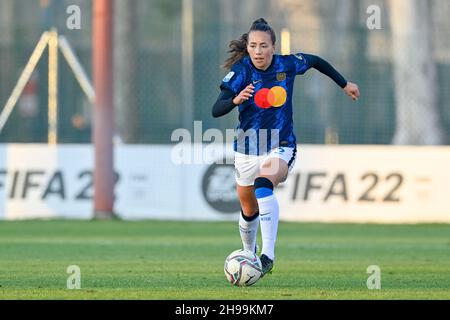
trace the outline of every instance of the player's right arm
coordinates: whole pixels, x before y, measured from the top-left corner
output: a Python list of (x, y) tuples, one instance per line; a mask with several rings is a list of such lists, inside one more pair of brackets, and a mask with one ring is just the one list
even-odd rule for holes
[(228, 113), (236, 107), (252, 97), (254, 88), (252, 85), (246, 85), (247, 81), (247, 72), (246, 67), (241, 63), (239, 62), (234, 64), (229, 72), (222, 81), (220, 88), (221, 92), (212, 110), (212, 116), (216, 118), (224, 115)]
[(212, 116), (215, 118), (220, 117), (227, 114), (233, 110), (237, 106), (243, 103), (248, 100), (253, 96), (254, 90), (254, 85), (250, 84), (243, 90), (237, 95), (232, 91), (228, 89), (222, 89), (217, 100), (214, 105), (212, 111)]

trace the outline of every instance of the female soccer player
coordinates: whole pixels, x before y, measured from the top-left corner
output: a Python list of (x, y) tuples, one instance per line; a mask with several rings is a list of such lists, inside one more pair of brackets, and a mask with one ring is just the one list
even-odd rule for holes
[(296, 156), (296, 138), (293, 132), (292, 105), (292, 95), (295, 76), (303, 74), (310, 68), (314, 68), (332, 79), (354, 100), (359, 99), (359, 90), (357, 85), (346, 81), (329, 63), (317, 56), (303, 53), (284, 55), (275, 54), (276, 34), (262, 17), (253, 23), (248, 33), (243, 34), (240, 39), (231, 41), (229, 55), (223, 67), (231, 69), (220, 84), (221, 92), (212, 110), (213, 117), (223, 116), (238, 106), (239, 112), (239, 124), (234, 144), (237, 191), (242, 208), (239, 223), (240, 234), (244, 249), (256, 251), (256, 241), (259, 224), (261, 225), (262, 249), (260, 258), (264, 275), (272, 270), (275, 257), (275, 244), (277, 236), (279, 213), (279, 205), (273, 193), (274, 187), (285, 181), (294, 164)]

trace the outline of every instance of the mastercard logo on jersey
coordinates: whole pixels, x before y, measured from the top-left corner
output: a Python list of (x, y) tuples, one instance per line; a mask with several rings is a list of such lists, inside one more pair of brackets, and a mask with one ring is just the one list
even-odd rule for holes
[(287, 92), (283, 87), (279, 86), (275, 86), (270, 89), (268, 88), (262, 88), (256, 92), (254, 100), (256, 105), (260, 108), (267, 109), (273, 107), (277, 108), (281, 107), (286, 103), (287, 97)]

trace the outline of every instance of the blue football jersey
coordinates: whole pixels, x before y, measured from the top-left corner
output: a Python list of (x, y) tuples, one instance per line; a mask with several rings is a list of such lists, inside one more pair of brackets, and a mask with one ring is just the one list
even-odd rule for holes
[(296, 138), (293, 131), (292, 98), (295, 76), (303, 74), (310, 68), (304, 55), (300, 53), (288, 55), (274, 55), (270, 67), (264, 71), (258, 69), (253, 65), (249, 56), (243, 58), (232, 66), (230, 72), (226, 75), (221, 84), (221, 89), (228, 89), (237, 95), (247, 86), (251, 83), (255, 87), (253, 97), (238, 106), (239, 112), (239, 122), (234, 143), (234, 150), (240, 153), (256, 155), (266, 154), (278, 146), (296, 148)]

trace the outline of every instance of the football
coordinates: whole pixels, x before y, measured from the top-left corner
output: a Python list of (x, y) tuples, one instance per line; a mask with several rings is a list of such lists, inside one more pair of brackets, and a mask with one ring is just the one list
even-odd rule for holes
[(232, 284), (238, 286), (250, 286), (257, 282), (260, 278), (262, 273), (262, 269), (261, 262), (258, 256), (254, 253), (250, 251), (241, 249), (232, 252), (225, 260), (224, 269), (225, 274), (228, 281)]

